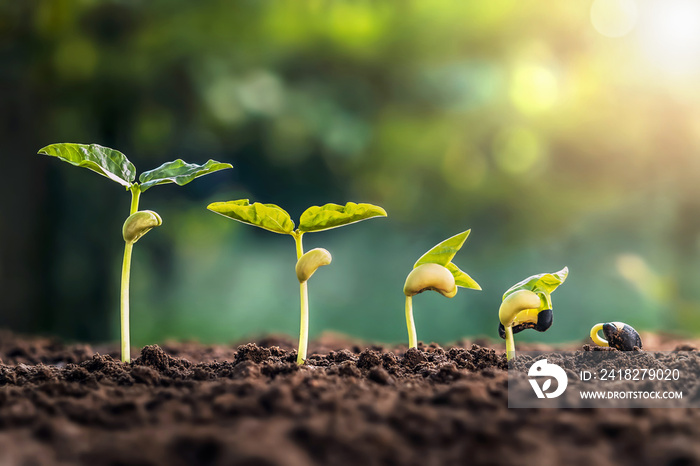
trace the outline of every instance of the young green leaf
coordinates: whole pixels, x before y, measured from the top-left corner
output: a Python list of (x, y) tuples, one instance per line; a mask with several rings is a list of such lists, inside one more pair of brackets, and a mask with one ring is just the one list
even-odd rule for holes
[(300, 220), (299, 230), (302, 232), (310, 232), (321, 231), (335, 228), (354, 223), (371, 218), (381, 216), (387, 217), (386, 211), (381, 207), (365, 203), (357, 204), (349, 201), (345, 206), (330, 203), (323, 206), (312, 206), (302, 213)]
[(39, 150), (39, 154), (56, 157), (75, 166), (87, 168), (114, 181), (128, 188), (135, 179), (135, 167), (126, 157), (122, 152), (95, 144), (58, 143), (47, 146)]
[(477, 282), (451, 262), (455, 255), (461, 248), (469, 235), (471, 230), (467, 230), (443, 241), (435, 246), (418, 259), (414, 265), (414, 269), (421, 265), (428, 263), (433, 263), (444, 266), (453, 274), (457, 286), (470, 289), (481, 290), (480, 286)]
[(482, 289), (478, 283), (466, 273), (459, 269), (455, 264), (450, 262), (445, 267), (451, 272), (455, 279), (456, 286), (465, 288), (469, 289), (480, 290)]
[(517, 291), (524, 290), (532, 291), (538, 295), (542, 301), (540, 309), (551, 309), (551, 293), (560, 285), (565, 281), (568, 275), (568, 267), (565, 267), (561, 270), (554, 273), (545, 273), (532, 276), (525, 279), (515, 284), (504, 293), (503, 300), (510, 295)]
[(140, 188), (142, 192), (156, 185), (171, 183), (175, 183), (181, 186), (186, 184), (198, 177), (206, 174), (225, 169), (232, 168), (232, 164), (218, 162), (213, 160), (207, 161), (204, 165), (200, 165), (187, 163), (180, 159), (174, 161), (168, 162), (152, 170), (144, 172), (139, 176)]
[(219, 214), (241, 222), (256, 226), (276, 233), (285, 234), (291, 234), (295, 226), (288, 213), (277, 205), (256, 203), (250, 204), (248, 199), (239, 200), (224, 202), (217, 202), (209, 204), (207, 209)]
[(459, 251), (469, 235), (471, 230), (467, 230), (443, 241), (432, 248), (418, 259), (414, 266), (414, 268), (425, 263), (435, 263), (446, 267), (452, 260), (457, 252)]

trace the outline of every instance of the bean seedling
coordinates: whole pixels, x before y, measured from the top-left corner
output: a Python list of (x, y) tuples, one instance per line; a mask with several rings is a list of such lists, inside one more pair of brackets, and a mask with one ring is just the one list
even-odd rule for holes
[(277, 205), (256, 203), (250, 204), (249, 199), (231, 201), (211, 203), (207, 208), (214, 212), (232, 219), (277, 233), (290, 235), (294, 238), (296, 245), (297, 261), (295, 269), (300, 286), (300, 297), (301, 315), (299, 345), (297, 364), (303, 364), (306, 359), (308, 343), (308, 280), (319, 267), (330, 264), (332, 258), (330, 253), (321, 247), (303, 253), (302, 237), (305, 233), (328, 230), (375, 217), (386, 217), (387, 215), (383, 208), (369, 204), (358, 204), (349, 202), (344, 206), (333, 204), (327, 204), (323, 206), (312, 206), (302, 213), (299, 222), (299, 227), (295, 229), (295, 225), (288, 213)]
[(121, 361), (130, 362), (129, 296), (130, 269), (133, 245), (144, 235), (153, 228), (162, 225), (162, 220), (157, 213), (149, 210), (143, 211), (138, 210), (140, 195), (151, 187), (159, 184), (175, 183), (182, 186), (200, 176), (227, 168), (232, 168), (232, 165), (211, 160), (202, 165), (191, 164), (179, 159), (165, 163), (159, 167), (141, 174), (137, 183), (135, 179), (135, 167), (122, 152), (95, 144), (58, 143), (47, 146), (39, 150), (39, 154), (56, 157), (75, 166), (87, 168), (124, 186), (131, 194), (130, 214), (123, 226), (122, 232), (125, 244), (121, 278), (121, 301), (120, 305), (121, 335)]
[[(590, 336), (594, 343), (602, 347), (612, 347), (621, 351), (633, 351), (635, 346), (641, 349), (642, 345), (641, 338), (636, 330), (629, 325), (621, 322), (611, 322), (609, 323), (600, 323), (593, 326), (590, 332)], [(602, 329), (605, 338), (600, 338), (599, 333)]]
[(404, 292), (406, 296), (405, 313), (409, 342), (409, 348), (417, 348), (417, 337), (413, 315), (412, 296), (428, 290), (433, 290), (450, 299), (456, 295), (458, 287), (462, 287), (470, 289), (481, 290), (479, 284), (468, 275), (451, 262), (457, 251), (459, 251), (472, 230), (468, 230), (442, 241), (420, 257), (407, 277), (404, 287)]
[(552, 310), (551, 293), (567, 279), (569, 269), (565, 267), (556, 273), (547, 273), (531, 276), (509, 288), (504, 294), (502, 303), (499, 309), (499, 335), (506, 340), (506, 351), (507, 359), (511, 360), (515, 355), (514, 334), (526, 329), (534, 329), (541, 332), (545, 331), (552, 325)]

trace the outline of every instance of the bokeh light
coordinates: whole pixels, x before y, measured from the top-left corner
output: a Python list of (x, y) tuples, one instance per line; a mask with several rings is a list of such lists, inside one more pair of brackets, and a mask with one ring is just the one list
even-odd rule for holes
[(631, 32), (636, 23), (638, 15), (637, 5), (635, 0), (595, 0), (591, 6), (590, 15), (591, 21), (596, 30), (601, 34), (608, 37), (621, 37), (626, 35)]

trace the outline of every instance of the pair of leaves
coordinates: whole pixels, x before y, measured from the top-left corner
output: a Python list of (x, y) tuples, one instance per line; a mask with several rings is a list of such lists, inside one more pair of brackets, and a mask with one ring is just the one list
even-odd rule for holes
[(569, 271), (567, 266), (561, 270), (553, 273), (545, 273), (531, 276), (515, 284), (504, 293), (503, 300), (517, 291), (526, 290), (534, 292), (540, 297), (541, 305), (537, 310), (552, 309), (551, 293), (566, 280)]
[[(59, 143), (50, 145), (40, 149), (39, 154), (53, 156), (58, 158), (75, 166), (87, 168), (128, 188), (134, 183), (136, 175), (135, 167), (124, 154), (116, 150), (95, 144), (87, 144)], [(154, 185), (170, 183), (175, 183), (181, 186), (186, 184), (200, 176), (223, 169), (232, 168), (232, 165), (211, 160), (202, 165), (187, 163), (180, 159), (165, 163), (159, 167), (141, 174), (139, 178), (139, 188), (142, 193)]]
[[(277, 205), (256, 203), (250, 204), (248, 199), (232, 201), (211, 203), (207, 208), (212, 211), (232, 219), (277, 233), (284, 234), (293, 234), (295, 225), (288, 213)], [(388, 215), (383, 208), (369, 204), (358, 204), (349, 201), (345, 206), (330, 203), (323, 206), (313, 206), (307, 209), (301, 216), (298, 231), (302, 233), (328, 230), (375, 217)]]
[(419, 258), (414, 265), (414, 269), (422, 264), (433, 263), (440, 265), (446, 268), (451, 272), (455, 279), (455, 283), (457, 286), (470, 289), (481, 290), (480, 286), (477, 282), (451, 262), (455, 255), (461, 248), (472, 230), (468, 230), (442, 241)]

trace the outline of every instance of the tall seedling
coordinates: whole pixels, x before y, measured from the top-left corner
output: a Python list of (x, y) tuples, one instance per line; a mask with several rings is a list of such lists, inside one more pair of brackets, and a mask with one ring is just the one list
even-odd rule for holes
[(139, 177), (139, 182), (135, 181), (135, 167), (122, 152), (95, 144), (60, 143), (47, 146), (40, 150), (39, 154), (56, 157), (75, 166), (87, 168), (120, 184), (131, 193), (130, 216), (126, 219), (122, 230), (125, 247), (121, 278), (121, 359), (126, 362), (130, 362), (129, 305), (129, 288), (131, 260), (133, 245), (151, 229), (162, 224), (162, 220), (155, 211), (138, 211), (140, 195), (152, 186), (170, 183), (175, 183), (182, 186), (200, 176), (232, 167), (232, 165), (210, 160), (203, 165), (189, 164), (180, 159), (165, 163), (159, 167), (143, 173)]
[(303, 364), (306, 358), (308, 342), (308, 291), (307, 282), (319, 266), (330, 264), (332, 258), (329, 252), (321, 247), (303, 253), (302, 236), (306, 233), (327, 230), (379, 216), (388, 216), (383, 208), (369, 204), (357, 204), (349, 202), (344, 206), (333, 204), (309, 207), (300, 217), (299, 227), (295, 229), (295, 225), (288, 213), (277, 205), (256, 203), (250, 204), (248, 199), (224, 202), (216, 202), (209, 205), (209, 210), (232, 219), (277, 233), (290, 235), (295, 239), (297, 256), (296, 274), (300, 284), (300, 298), (301, 312), (299, 346), (297, 364)]

